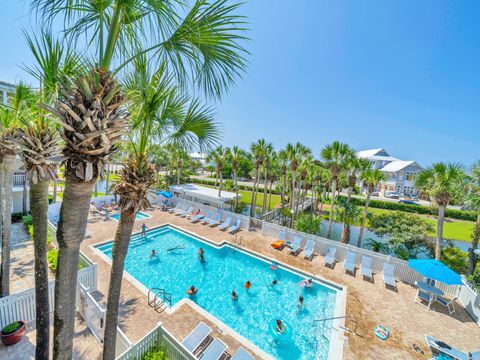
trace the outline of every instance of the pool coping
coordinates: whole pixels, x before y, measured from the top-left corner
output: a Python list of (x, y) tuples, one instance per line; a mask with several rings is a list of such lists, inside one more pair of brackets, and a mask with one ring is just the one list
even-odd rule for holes
[[(165, 223), (151, 228), (147, 231), (152, 231), (166, 227), (170, 227), (193, 237), (218, 249), (222, 248), (226, 246), (268, 263), (273, 261), (284, 269), (295, 274), (311, 278), (318, 283), (336, 292), (335, 304), (333, 317), (340, 318), (332, 321), (331, 332), (329, 342), (328, 360), (341, 359), (343, 358), (344, 345), (346, 338), (342, 329), (345, 325), (345, 320), (346, 310), (347, 288), (314, 274), (309, 273), (302, 270), (239, 245), (235, 245), (226, 240), (217, 243), (193, 232), (184, 229), (170, 223)], [(215, 324), (220, 333), (229, 335), (247, 347), (255, 353), (265, 359), (274, 360), (275, 358), (241, 335), (212, 314), (188, 298), (183, 298), (172, 306), (167, 306), (165, 312), (170, 316), (185, 303)], [(90, 249), (99, 256), (111, 266), (111, 259), (98, 248), (114, 241), (114, 239), (102, 241), (88, 246)], [(128, 280), (147, 296), (148, 296), (149, 289), (125, 270), (122, 275)], [(337, 320), (340, 322), (336, 330), (333, 324)], [(132, 233), (132, 236), (140, 235), (141, 231)]]

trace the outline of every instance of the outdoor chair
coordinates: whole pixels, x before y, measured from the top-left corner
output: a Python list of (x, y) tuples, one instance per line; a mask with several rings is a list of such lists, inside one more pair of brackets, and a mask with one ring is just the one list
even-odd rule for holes
[(220, 359), (220, 358), (228, 348), (228, 347), (224, 342), (219, 339), (216, 339), (208, 346), (200, 357), (203, 360), (216, 360)]
[(230, 227), (230, 224), (232, 220), (232, 218), (231, 217), (227, 217), (227, 219), (220, 225), (219, 225), (218, 229), (221, 230), (228, 229), (226, 228)]
[(373, 279), (372, 270), (372, 257), (362, 256), (361, 266), (360, 268), (362, 276), (371, 280)]
[(248, 352), (242, 347), (240, 347), (230, 359), (231, 360), (254, 360), (255, 358)]
[(227, 231), (228, 233), (232, 234), (240, 230), (241, 221), (240, 219), (236, 219), (234, 225), (230, 226)]
[[(433, 299), (432, 295), (424, 291), (420, 290), (418, 290), (415, 300), (415, 302), (418, 302), (419, 304), (427, 306), (429, 309), (433, 301)], [(426, 303), (427, 305), (424, 304)]]
[(182, 344), (189, 352), (194, 353), (194, 352), (210, 334), (213, 330), (203, 322), (200, 322), (195, 329), (193, 329), (191, 333), (186, 336), (182, 343)]
[(297, 236), (296, 235), (293, 244), (292, 242), (290, 253), (295, 255), (299, 252), (301, 248), (301, 244), (303, 239), (301, 237)]
[(314, 252), (315, 241), (311, 239), (309, 239), (308, 238), (307, 243), (303, 251), (304, 258), (307, 259), (311, 260), (313, 258)]
[(219, 213), (217, 213), (214, 219), (207, 219), (205, 223), (212, 227), (219, 225), (221, 222), (221, 214)]
[(450, 315), (454, 313), (455, 311), (454, 302), (458, 299), (456, 298), (448, 299), (444, 297), (439, 296), (434, 300), (443, 306), (446, 307), (449, 312)]
[(345, 271), (346, 272), (351, 272), (353, 275), (355, 272), (355, 264), (356, 254), (352, 252), (348, 252), (345, 259), (343, 264), (343, 268)]
[(334, 265), (335, 261), (335, 257), (337, 248), (335, 247), (329, 247), (326, 252), (323, 264), (331, 267)]
[(383, 279), (385, 286), (388, 285), (396, 289), (397, 289), (396, 283), (394, 275), (394, 266), (391, 264), (385, 263), (383, 269)]

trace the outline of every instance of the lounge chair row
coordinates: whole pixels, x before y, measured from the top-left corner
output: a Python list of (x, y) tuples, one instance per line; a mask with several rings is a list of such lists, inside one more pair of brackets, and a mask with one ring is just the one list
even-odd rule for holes
[[(396, 282), (394, 276), (394, 265), (388, 263), (384, 263), (383, 270), (383, 280), (385, 285), (388, 285), (396, 289)], [(372, 280), (373, 279), (372, 264), (372, 258), (367, 256), (362, 256), (360, 268), (361, 275), (365, 278)], [(345, 272), (355, 273), (356, 261), (356, 253), (349, 251), (346, 256), (343, 262), (343, 268)], [(333, 247), (329, 247), (326, 252), (324, 259), (324, 265), (333, 266), (336, 260), (335, 257), (337, 248)]]
[(199, 223), (213, 227), (218, 226), (218, 229), (232, 234), (240, 230), (241, 220), (237, 218), (227, 217), (222, 223), (221, 217), (221, 213), (219, 212), (214, 216), (212, 211), (210, 211), (206, 214), (201, 213), (199, 209), (195, 213), (193, 208), (195, 207), (191, 206), (185, 209), (178, 206), (177, 207), (170, 209), (169, 212), (181, 217), (185, 217), (189, 219), (192, 223)]
[(295, 236), (293, 243), (290, 246), (290, 253), (296, 255), (300, 253), (300, 251), (302, 251), (305, 259), (309, 259), (310, 260), (313, 258), (314, 254), (314, 248), (315, 242), (311, 239), (307, 239), (306, 245), (303, 247), (302, 242), (303, 244), (303, 238), (299, 237), (300, 236)]
[[(221, 339), (214, 339), (211, 337), (212, 329), (203, 322), (200, 322), (191, 333), (186, 336), (182, 343), (186, 350), (193, 354), (196, 358), (204, 360), (217, 360), (221, 358), (228, 349), (228, 347)], [(241, 346), (229, 360), (254, 360), (254, 357)]]

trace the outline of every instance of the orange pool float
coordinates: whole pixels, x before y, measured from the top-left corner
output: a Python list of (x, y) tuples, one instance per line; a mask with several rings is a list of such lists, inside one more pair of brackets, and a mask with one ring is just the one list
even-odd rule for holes
[(271, 246), (275, 249), (279, 250), (283, 249), (284, 245), (285, 247), (285, 242), (281, 240), (278, 240), (271, 244)]

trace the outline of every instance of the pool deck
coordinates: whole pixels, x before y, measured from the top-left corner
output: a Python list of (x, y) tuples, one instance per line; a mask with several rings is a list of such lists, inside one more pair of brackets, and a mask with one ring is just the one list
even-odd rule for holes
[[(243, 237), (243, 247), (249, 250), (296, 268), (320, 278), (339, 284), (347, 289), (346, 314), (358, 320), (357, 335), (347, 334), (344, 346), (344, 359), (427, 359), (430, 355), (425, 342), (425, 333), (463, 351), (475, 351), (480, 349), (480, 328), (457, 303), (455, 312), (451, 317), (441, 308), (434, 306), (432, 310), (413, 302), (417, 289), (407, 284), (397, 282), (398, 292), (385, 288), (380, 274), (374, 274), (374, 282), (363, 281), (358, 272), (355, 276), (344, 274), (339, 263), (332, 269), (322, 266), (323, 256), (317, 256), (311, 261), (306, 261), (300, 256), (289, 255), (286, 250), (280, 251), (274, 250), (269, 246), (273, 239), (265, 236), (259, 231), (242, 231), (237, 234)], [(175, 336), (181, 341), (201, 320), (211, 325), (214, 331), (213, 337), (218, 337), (225, 341), (229, 347), (229, 351), (232, 355), (240, 345), (240, 341), (214, 324), (194, 308), (185, 303), (180, 306), (171, 314), (164, 312), (159, 314), (148, 306), (146, 296), (127, 276), (122, 284), (119, 325), (132, 342), (136, 342), (161, 322)], [(113, 220), (106, 221), (103, 217), (91, 217), (86, 232), (91, 235), (82, 243), (81, 252), (98, 265), (98, 288), (105, 302), (110, 274), (110, 264), (92, 246), (113, 239), (118, 222)], [(134, 231), (139, 231), (142, 223), (151, 228), (166, 224), (170, 224), (219, 244), (225, 241), (232, 241), (235, 237), (205, 225), (193, 224), (188, 220), (157, 210), (143, 212), (150, 214), (151, 218), (136, 221)], [(373, 336), (373, 330), (379, 323), (391, 329), (391, 335), (385, 342)], [(422, 355), (413, 351), (412, 346), (415, 342), (426, 354)], [(346, 327), (354, 327), (347, 320)]]

